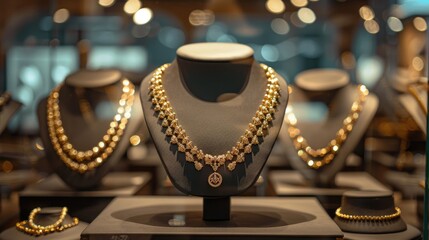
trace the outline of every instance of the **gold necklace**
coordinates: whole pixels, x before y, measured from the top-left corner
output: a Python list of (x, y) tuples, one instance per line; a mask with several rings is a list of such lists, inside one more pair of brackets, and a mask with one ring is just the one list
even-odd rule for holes
[(31, 211), (29, 217), (28, 221), (26, 220), (16, 223), (16, 228), (20, 231), (30, 235), (38, 236), (47, 234), (55, 232), (60, 232), (67, 229), (75, 226), (79, 224), (78, 218), (73, 218), (72, 222), (68, 224), (62, 224), (66, 216), (68, 211), (67, 207), (63, 207), (61, 211), (60, 216), (56, 222), (52, 224), (45, 226), (34, 224), (34, 220), (37, 214), (41, 212), (41, 208), (36, 208)]
[(122, 80), (122, 93), (117, 110), (117, 112), (109, 125), (109, 129), (95, 147), (85, 151), (76, 150), (70, 141), (62, 124), (59, 102), (59, 90), (61, 89), (61, 85), (55, 88), (49, 95), (47, 103), (47, 121), (50, 139), (53, 147), (56, 153), (65, 164), (69, 168), (82, 174), (92, 170), (100, 165), (112, 154), (121, 138), (131, 115), (132, 106), (134, 101), (135, 86), (128, 80)]
[(0, 112), (7, 103), (8, 105), (8, 103), (11, 99), (11, 94), (7, 92), (6, 92), (0, 95)]
[(400, 216), (401, 215), (401, 211), (399, 207), (395, 207), (395, 213), (387, 215), (374, 216), (368, 215), (357, 215), (345, 214), (341, 212), (342, 208), (341, 207), (337, 209), (335, 214), (336, 214), (337, 217), (348, 220), (363, 221), (382, 221), (391, 220)]
[[(292, 111), (287, 111), (285, 121), (288, 125), (288, 130), (289, 136), (292, 140), (298, 155), (307, 165), (313, 169), (317, 169), (328, 164), (332, 161), (347, 138), (349, 133), (353, 130), (353, 126), (359, 117), (362, 110), (362, 106), (365, 101), (368, 94), (369, 93), (367, 89), (364, 85), (360, 85), (357, 87), (359, 96), (353, 103), (347, 117), (343, 121), (343, 125), (336, 133), (336, 137), (330, 141), (326, 146), (318, 149), (314, 149), (310, 146), (305, 138), (301, 135), (301, 131), (296, 127), (298, 120)], [(292, 88), (288, 91), (292, 92)]]
[(227, 168), (229, 171), (233, 171), (238, 163), (243, 163), (245, 160), (245, 154), (251, 154), (253, 150), (251, 145), (258, 145), (266, 134), (267, 136), (270, 123), (273, 119), (280, 94), (280, 87), (274, 70), (266, 65), (261, 64), (267, 79), (267, 88), (263, 99), (250, 123), (237, 143), (230, 150), (225, 153), (217, 155), (206, 153), (194, 144), (184, 129), (180, 124), (178, 119), (166, 94), (163, 84), (162, 77), (169, 64), (165, 64), (157, 69), (151, 79), (150, 90), (149, 94), (153, 105), (153, 109), (157, 114), (162, 126), (165, 130), (165, 134), (169, 139), (170, 145), (177, 145), (178, 151), (184, 153), (186, 161), (194, 164), (194, 168), (199, 171), (203, 168), (203, 164), (210, 165), (213, 171), (208, 178), (208, 182), (211, 187), (219, 187), (222, 182), (222, 175), (216, 171), (228, 161)]

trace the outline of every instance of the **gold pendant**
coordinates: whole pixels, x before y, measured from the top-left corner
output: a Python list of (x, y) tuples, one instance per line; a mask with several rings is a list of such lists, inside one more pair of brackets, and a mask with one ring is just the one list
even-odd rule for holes
[(208, 180), (209, 185), (213, 187), (219, 187), (221, 185), (222, 181), (222, 177), (219, 173), (215, 172), (213, 172), (213, 173), (209, 175)]

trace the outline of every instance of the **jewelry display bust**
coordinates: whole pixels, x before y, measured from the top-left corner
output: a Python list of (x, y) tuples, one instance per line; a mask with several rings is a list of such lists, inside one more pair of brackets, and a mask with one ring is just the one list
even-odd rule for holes
[[(141, 88), (141, 99), (146, 123), (166, 171), (172, 182), (179, 190), (187, 194), (206, 197), (225, 197), (239, 194), (253, 185), (259, 176), (277, 137), (283, 118), (288, 96), (285, 80), (267, 68), (261, 66), (254, 61), (252, 49), (242, 44), (200, 43), (187, 45), (178, 49), (176, 59), (171, 65), (162, 67), (144, 79)], [(175, 119), (181, 125), (177, 133), (165, 133), (176, 126)], [(263, 134), (257, 135), (257, 131), (263, 123), (267, 119)], [(268, 108), (263, 106), (264, 95), (271, 90), (270, 94), (264, 97), (270, 102)], [(167, 109), (162, 109), (162, 97), (168, 99)], [(241, 143), (244, 143), (235, 155), (235, 148)], [(272, 101), (276, 101), (276, 106), (269, 111)], [(160, 112), (169, 116), (159, 116)], [(179, 136), (182, 130), (184, 137)], [(275, 93), (277, 88), (280, 94)], [(175, 139), (172, 144), (171, 138)]]
[(40, 132), (48, 160), (55, 171), (67, 185), (75, 189), (91, 189), (97, 187), (108, 172), (121, 158), (129, 145), (129, 138), (138, 128), (142, 120), (140, 102), (137, 98), (133, 84), (127, 80), (117, 70), (83, 70), (68, 76), (63, 84), (55, 88), (50, 94), (47, 99), (43, 99), (39, 104), (38, 113), (40, 123)]
[(391, 233), (405, 231), (407, 227), (401, 216), (401, 212), (400, 208), (395, 206), (392, 192), (360, 191), (349, 191), (344, 193), (342, 200), (341, 207), (337, 209), (335, 219), (335, 221), (343, 231), (348, 232), (372, 234)]
[(22, 105), (20, 102), (14, 100), (9, 92), (3, 92), (5, 93), (0, 93), (0, 135), (5, 129), (9, 121), (12, 117), (15, 112), (17, 112)]
[[(347, 158), (354, 150), (367, 128), (377, 109), (378, 101), (376, 97), (368, 92), (365, 86), (350, 85), (348, 75), (344, 71), (332, 69), (315, 69), (303, 72), (296, 77), (295, 85), (290, 88), (290, 104), (286, 112), (285, 124), (282, 128), (280, 136), (289, 158), (290, 164), (302, 174), (311, 186), (326, 187), (332, 187), (336, 175), (344, 166)], [(325, 118), (319, 118), (324, 114)]]

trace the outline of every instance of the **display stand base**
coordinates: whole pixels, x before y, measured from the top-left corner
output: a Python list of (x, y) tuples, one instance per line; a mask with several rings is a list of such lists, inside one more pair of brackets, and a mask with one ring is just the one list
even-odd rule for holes
[(229, 221), (203, 221), (202, 199), (195, 197), (172, 197), (144, 196), (140, 197), (117, 198), (85, 229), (81, 236), (81, 240), (120, 239), (134, 240), (139, 239), (204, 239), (221, 239), (225, 240), (234, 239), (319, 239), (337, 239), (343, 236), (341, 231), (325, 212), (316, 199), (312, 198), (296, 198), (292, 199), (276, 198), (232, 197), (231, 202), (231, 216)]
[(88, 225), (87, 223), (80, 221), (78, 225), (60, 232), (56, 232), (41, 236), (35, 237), (37, 236), (31, 236), (27, 234), (17, 230), (16, 227), (11, 227), (0, 233), (0, 240), (36, 240), (78, 240), (81, 233)]
[(344, 232), (344, 240), (359, 240), (363, 239), (368, 240), (387, 240), (385, 239), (392, 240), (418, 240), (422, 239), (421, 236), (421, 232), (416, 228), (408, 224), (407, 225), (407, 230), (400, 232), (395, 233), (379, 234), (361, 234)]
[(204, 198), (203, 201), (203, 220), (208, 221), (225, 221), (230, 220), (230, 207), (231, 201), (230, 197), (226, 197), (222, 198)]
[(335, 211), (341, 204), (341, 199), (344, 192), (351, 190), (363, 190), (386, 191), (390, 191), (390, 190), (366, 172), (341, 172), (336, 175), (335, 182), (336, 187), (328, 188), (318, 188), (305, 185), (305, 180), (300, 173), (296, 171), (280, 170), (277, 171), (273, 171), (268, 175), (275, 192), (278, 196), (297, 197), (316, 197), (331, 217), (335, 216)]
[(27, 219), (31, 210), (37, 207), (68, 207), (70, 213), (74, 216), (85, 222), (91, 222), (115, 197), (122, 196), (129, 196), (145, 194), (149, 194), (150, 188), (151, 174), (144, 172), (135, 172), (131, 173), (119, 172), (112, 172), (104, 177), (101, 185), (97, 190), (85, 191), (77, 191), (70, 188), (56, 175), (52, 175), (36, 183), (29, 186), (19, 193), (20, 219)]

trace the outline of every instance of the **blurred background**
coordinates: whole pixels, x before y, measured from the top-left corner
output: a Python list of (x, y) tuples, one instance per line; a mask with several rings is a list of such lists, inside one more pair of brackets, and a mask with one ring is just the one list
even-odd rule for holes
[[(416, 200), (423, 189), (417, 184), (424, 176), (425, 136), (425, 120), (414, 116), (406, 108), (407, 104), (418, 104), (418, 99), (407, 90), (409, 86), (414, 85), (426, 103), (427, 85), (427, 17), (429, 13), (429, 1), (425, 0), (187, 0), (178, 1), (167, 0), (1, 0), (0, 5), (0, 93), (8, 90), (23, 105), (10, 121), (0, 139), (0, 188), (4, 205), (13, 206), (6, 211), (17, 211), (15, 192), (53, 172), (44, 160), (43, 146), (38, 136), (37, 103), (69, 74), (80, 69), (112, 68), (120, 70), (137, 85), (150, 72), (160, 65), (174, 60), (176, 49), (186, 43), (201, 42), (235, 42), (245, 44), (253, 48), (256, 60), (271, 66), (291, 84), (298, 73), (311, 68), (341, 68), (348, 72), (352, 82), (365, 84), (380, 100), (379, 109), (367, 133), (347, 166), (348, 170), (365, 170), (397, 192), (401, 199)], [(164, 181), (163, 171), (149, 138), (145, 136), (136, 136), (124, 160), (115, 170), (146, 170), (158, 175), (153, 182), (152, 194), (167, 193), (165, 189), (172, 186)], [(290, 168), (279, 149), (275, 149), (267, 169), (285, 169)], [(271, 194), (268, 182), (257, 194), (264, 195)], [(419, 226), (415, 209), (410, 220)], [(409, 97), (405, 104), (400, 100), (402, 95)], [(423, 105), (423, 117), (428, 113)], [(6, 216), (2, 221), (7, 223)]]

